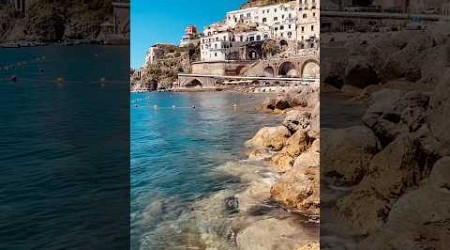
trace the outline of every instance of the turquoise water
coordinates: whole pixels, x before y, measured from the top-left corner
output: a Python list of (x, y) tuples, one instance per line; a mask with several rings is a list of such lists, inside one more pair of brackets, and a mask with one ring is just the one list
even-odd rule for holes
[[(129, 47), (75, 46), (71, 47), (49, 46), (45, 47), (10, 49), (0, 49), (0, 193), (0, 249), (84, 249), (87, 244), (93, 249), (125, 249), (127, 245), (128, 217), (129, 141), (129, 96), (128, 91)], [(56, 82), (57, 77), (65, 77), (63, 85)], [(8, 79), (12, 75), (17, 75), (17, 83)]]
[[(252, 137), (261, 127), (279, 124), (281, 117), (255, 112), (255, 104), (261, 102), (265, 96), (261, 95), (252, 96), (238, 93), (220, 93), (133, 93), (131, 97), (131, 235), (132, 249), (156, 249), (157, 242), (148, 242), (157, 239), (161, 241), (168, 240), (175, 240), (176, 237), (163, 238), (155, 232), (169, 221), (177, 221), (180, 216), (191, 208), (192, 204), (206, 196), (230, 186), (238, 184), (236, 179), (217, 172), (215, 168), (229, 161), (235, 161), (245, 158), (242, 151), (244, 142)], [(159, 203), (157, 212), (153, 211), (152, 204)]]

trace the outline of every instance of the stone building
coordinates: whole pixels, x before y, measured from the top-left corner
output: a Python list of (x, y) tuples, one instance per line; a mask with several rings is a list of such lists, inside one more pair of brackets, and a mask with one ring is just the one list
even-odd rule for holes
[(180, 47), (185, 47), (191, 45), (197, 45), (199, 41), (199, 34), (197, 30), (196, 26), (192, 25), (188, 25), (190, 26), (186, 27), (184, 34), (180, 42)]

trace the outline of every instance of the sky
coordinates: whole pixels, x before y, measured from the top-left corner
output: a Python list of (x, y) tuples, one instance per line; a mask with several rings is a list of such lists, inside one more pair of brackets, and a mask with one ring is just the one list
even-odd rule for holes
[(238, 9), (246, 0), (132, 0), (131, 5), (131, 68), (138, 68), (144, 65), (147, 48), (156, 43), (169, 43), (178, 44), (184, 32), (187, 25), (196, 25), (200, 32), (202, 31), (205, 26), (224, 19), (227, 11)]

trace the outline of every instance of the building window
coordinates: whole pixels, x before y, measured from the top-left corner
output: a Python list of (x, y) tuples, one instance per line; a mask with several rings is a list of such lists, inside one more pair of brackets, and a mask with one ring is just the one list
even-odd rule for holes
[(280, 30), (284, 30), (284, 26), (282, 26), (284, 25), (280, 26)]
[(288, 28), (291, 29), (292, 27), (291, 23), (290, 25), (289, 23)]
[(314, 31), (314, 25), (311, 25), (311, 31)]
[(219, 48), (218, 47), (217, 44), (214, 45), (215, 49)]
[(285, 17), (284, 13), (282, 16), (282, 19), (286, 18)]
[(264, 39), (268, 39), (268, 34), (264, 34)]
[(270, 9), (269, 10), (268, 8), (267, 13), (270, 13)]
[(301, 29), (302, 32), (304, 32), (304, 26), (302, 26)]
[(240, 36), (240, 42), (243, 42), (243, 36)]
[(275, 14), (277, 11), (277, 9), (274, 9)]
[(307, 18), (307, 14), (303, 14), (303, 17), (304, 19)]
[(261, 36), (259, 35), (257, 35), (256, 38), (257, 41), (260, 41), (261, 40)]
[(289, 14), (289, 18), (292, 18), (292, 14)]
[(313, 17), (317, 16), (316, 15), (315, 11), (314, 13), (313, 11)]
[(292, 36), (292, 32), (288, 32), (288, 37), (290, 38)]
[(284, 33), (281, 33), (281, 37), (285, 36), (284, 35)]
[(262, 21), (264, 23), (268, 22), (267, 21), (267, 18), (263, 18)]
[(249, 41), (254, 41), (254, 37), (252, 36), (250, 36), (249, 39)]
[(263, 15), (265, 12), (265, 10), (262, 10)]
[(251, 14), (249, 13), (247, 13), (247, 17), (251, 17)]
[(275, 27), (275, 31), (278, 31), (278, 27)]
[(216, 41), (220, 40), (218, 39), (220, 38), (216, 37)]
[(215, 53), (214, 56), (217, 57), (217, 53)]

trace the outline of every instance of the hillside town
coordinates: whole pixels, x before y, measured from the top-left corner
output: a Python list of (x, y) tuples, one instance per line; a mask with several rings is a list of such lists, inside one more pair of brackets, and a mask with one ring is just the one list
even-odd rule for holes
[[(306, 78), (317, 79), (319, 74), (318, 66), (319, 56), (319, 35), (320, 31), (319, 16), (319, 2), (315, 0), (298, 0), (289, 2), (281, 1), (277, 4), (254, 6), (247, 4), (240, 9), (227, 12), (222, 21), (206, 26), (201, 33), (195, 25), (190, 25), (186, 28), (179, 45), (165, 44), (154, 44), (148, 50), (145, 63), (142, 68), (132, 70), (132, 91), (151, 90), (164, 88), (201, 86), (206, 87), (221, 85), (228, 80), (224, 76), (245, 77), (275, 77)], [(212, 75), (223, 76), (219, 79), (202, 77), (193, 77), (196, 75)], [(236, 78), (235, 84), (239, 84), (244, 80)], [(179, 74), (193, 74), (183, 76)]]

